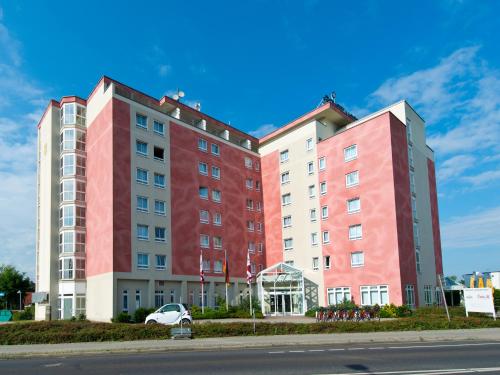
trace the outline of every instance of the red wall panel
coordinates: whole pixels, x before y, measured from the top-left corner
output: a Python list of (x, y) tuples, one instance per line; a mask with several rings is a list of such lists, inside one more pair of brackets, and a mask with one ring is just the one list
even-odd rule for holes
[(428, 169), (429, 187), (430, 194), (431, 212), (432, 220), (433, 238), (434, 250), (436, 269), (436, 273), (443, 274), (442, 254), (441, 245), (440, 233), (439, 216), (438, 207), (437, 192), (435, 172), (435, 165), (433, 161), (427, 158)]

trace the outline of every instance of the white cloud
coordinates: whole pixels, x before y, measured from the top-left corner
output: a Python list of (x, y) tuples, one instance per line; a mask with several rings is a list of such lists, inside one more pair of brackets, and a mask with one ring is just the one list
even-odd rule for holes
[(442, 224), (443, 249), (474, 249), (487, 246), (492, 247), (500, 247), (500, 207), (496, 207), (480, 212), (460, 217), (456, 217)]
[(160, 77), (164, 77), (171, 73), (172, 69), (171, 65), (163, 64), (158, 67), (158, 73)]
[[(495, 181), (500, 180), (500, 169), (491, 170), (482, 172), (476, 175), (463, 177), (463, 180), (471, 184), (476, 187), (487, 187), (491, 183)], [(500, 233), (500, 226), (498, 229)]]
[(468, 155), (457, 155), (445, 161), (439, 166), (438, 171), (438, 179), (442, 182), (452, 177), (457, 177), (461, 175), (465, 171), (471, 167), (475, 164), (475, 157)]
[(273, 124), (264, 124), (254, 130), (249, 132), (249, 134), (255, 137), (259, 138), (264, 136), (278, 129), (278, 127)]

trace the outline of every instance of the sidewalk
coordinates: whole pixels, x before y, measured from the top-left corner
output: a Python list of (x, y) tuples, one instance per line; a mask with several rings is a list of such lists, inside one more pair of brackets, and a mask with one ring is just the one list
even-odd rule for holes
[(114, 342), (72, 343), (66, 344), (49, 344), (0, 346), (0, 358), (7, 358), (37, 356), (74, 355), (105, 353), (134, 352), (175, 351), (208, 350), (217, 350), (294, 346), (331, 345), (361, 343), (393, 343), (426, 342), (461, 341), (500, 341), (500, 328), (482, 329), (419, 331), (357, 333), (288, 335), (274, 336), (259, 336), (197, 339), (189, 340), (157, 340)]

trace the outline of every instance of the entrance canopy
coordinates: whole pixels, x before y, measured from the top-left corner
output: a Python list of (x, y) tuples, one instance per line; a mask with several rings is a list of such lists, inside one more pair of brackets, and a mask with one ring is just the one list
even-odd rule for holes
[(304, 299), (304, 282), (303, 271), (290, 265), (283, 263), (278, 263), (260, 272), (257, 276), (258, 292), (263, 314), (276, 316), (279, 315), (303, 315), (305, 306)]

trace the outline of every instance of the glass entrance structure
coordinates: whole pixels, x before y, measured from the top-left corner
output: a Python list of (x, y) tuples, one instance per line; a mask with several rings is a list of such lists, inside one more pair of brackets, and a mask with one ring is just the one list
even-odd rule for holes
[(263, 315), (269, 316), (294, 315), (304, 315), (305, 300), (304, 299), (304, 282), (303, 271), (284, 263), (278, 263), (260, 272), (257, 276), (258, 293)]

